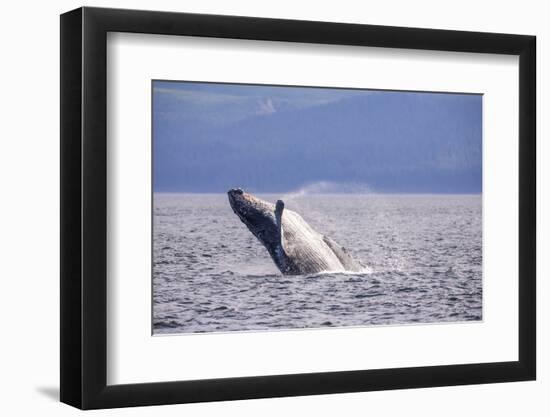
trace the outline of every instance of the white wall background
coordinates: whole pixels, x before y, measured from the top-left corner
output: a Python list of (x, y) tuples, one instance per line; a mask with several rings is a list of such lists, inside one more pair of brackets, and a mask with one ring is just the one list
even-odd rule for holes
[[(0, 279), (0, 315), (2, 334), (0, 348), (0, 410), (3, 415), (74, 415), (78, 411), (58, 402), (59, 272), (59, 14), (82, 5), (78, 1), (63, 0), (53, 3), (33, 1), (7, 3), (3, 5), (0, 26), (2, 90), (0, 94), (1, 118), (0, 187), (2, 194), (0, 209)], [(85, 5), (115, 7), (349, 22), (388, 25), (532, 34), (538, 36), (538, 164), (539, 256), (538, 312), (539, 350), (538, 381), (534, 382), (350, 394), (112, 410), (93, 413), (97, 415), (168, 415), (219, 416), (296, 415), (300, 413), (320, 415), (407, 415), (411, 416), (518, 415), (540, 416), (549, 414), (550, 408), (547, 396), (550, 391), (550, 327), (547, 323), (550, 313), (550, 303), (543, 302), (550, 296), (548, 253), (550, 249), (550, 222), (541, 214), (550, 210), (550, 192), (546, 185), (550, 180), (550, 149), (543, 140), (549, 129), (543, 117), (546, 109), (544, 100), (550, 96), (549, 84), (543, 73), (549, 73), (550, 32), (545, 1), (480, 1), (463, 0), (448, 3), (428, 0), (371, 2), (277, 0), (270, 3), (251, 0), (189, 0), (185, 2), (164, 0), (89, 1)]]

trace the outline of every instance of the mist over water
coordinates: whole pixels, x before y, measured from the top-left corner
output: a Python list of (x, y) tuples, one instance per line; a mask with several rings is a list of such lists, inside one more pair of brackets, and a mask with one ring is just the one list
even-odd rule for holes
[(370, 186), (365, 183), (345, 182), (321, 181), (316, 181), (302, 186), (290, 192), (283, 194), (282, 199), (285, 201), (299, 197), (322, 194), (371, 194), (375, 192)]
[(280, 198), (284, 199), (286, 208), (297, 212), (316, 230), (329, 236), (345, 248), (367, 268), (361, 273), (324, 273), (308, 276), (282, 276), (265, 249), (231, 210), (225, 194), (154, 194), (153, 313), (154, 334), (241, 331), (417, 323), (428, 323), (482, 320), (482, 258), (481, 195), (373, 195), (367, 187), (350, 184), (345, 187), (329, 182), (312, 184), (285, 195), (257, 195), (262, 199), (274, 202)]

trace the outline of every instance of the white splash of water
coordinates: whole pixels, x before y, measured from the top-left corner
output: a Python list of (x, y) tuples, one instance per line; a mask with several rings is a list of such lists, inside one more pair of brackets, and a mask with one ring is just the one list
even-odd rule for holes
[(282, 199), (291, 199), (308, 195), (323, 194), (373, 194), (374, 190), (367, 184), (350, 182), (344, 183), (329, 181), (316, 181), (318, 182), (309, 183), (302, 186), (295, 190), (289, 192), (284, 195)]
[(375, 272), (373, 268), (367, 266), (363, 266), (362, 270), (356, 271), (339, 271), (341, 270), (333, 271), (329, 270), (323, 271), (318, 272), (314, 274), (306, 275), (307, 276), (312, 276), (310, 277), (328, 275), (333, 276), (336, 274), (340, 275), (359, 276), (369, 275), (374, 273)]

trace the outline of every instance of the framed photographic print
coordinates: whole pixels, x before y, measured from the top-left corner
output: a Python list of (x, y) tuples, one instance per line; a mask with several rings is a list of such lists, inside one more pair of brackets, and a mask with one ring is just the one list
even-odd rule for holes
[(80, 8), (61, 17), (61, 401), (85, 409), (531, 380), (536, 376), (535, 257), (535, 37), (527, 36), (243, 17), (93, 8)]

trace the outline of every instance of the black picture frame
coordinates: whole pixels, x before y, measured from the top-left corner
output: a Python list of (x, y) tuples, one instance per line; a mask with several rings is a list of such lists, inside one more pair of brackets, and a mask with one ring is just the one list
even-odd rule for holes
[[(61, 15), (61, 304), (60, 312), (61, 326), (61, 401), (82, 409), (89, 409), (337, 393), (534, 380), (536, 376), (536, 118), (536, 38), (532, 36), (273, 19), (83, 7)], [(328, 44), (517, 55), (519, 59), (519, 257), (519, 357), (519, 361), (402, 368), (232, 378), (107, 386), (107, 284), (107, 182), (106, 41), (108, 32), (122, 32)]]

